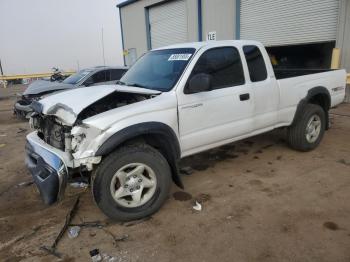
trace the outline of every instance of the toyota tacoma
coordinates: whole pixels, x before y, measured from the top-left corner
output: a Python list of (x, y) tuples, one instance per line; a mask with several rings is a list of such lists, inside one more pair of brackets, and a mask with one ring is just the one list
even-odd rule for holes
[(150, 51), (141, 57), (125, 74), (116, 85), (106, 85), (76, 89), (52, 95), (32, 103), (33, 112), (30, 121), (34, 131), (27, 136), (26, 153), (26, 164), (31, 173), (45, 203), (52, 204), (62, 199), (67, 182), (76, 177), (86, 177), (91, 184), (93, 198), (100, 209), (110, 218), (122, 221), (137, 219), (151, 215), (158, 210), (167, 199), (172, 181), (180, 187), (184, 188), (178, 172), (178, 163), (181, 158), (278, 128), (286, 127), (288, 143), (292, 149), (309, 152), (318, 146), (329, 124), (328, 110), (344, 101), (346, 72), (342, 70), (294, 69), (274, 69), (262, 44), (256, 41), (234, 40), (179, 44)]

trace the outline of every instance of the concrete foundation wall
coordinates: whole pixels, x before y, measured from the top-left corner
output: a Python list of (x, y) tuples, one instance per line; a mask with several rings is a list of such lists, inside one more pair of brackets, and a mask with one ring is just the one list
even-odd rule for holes
[(350, 103), (350, 84), (347, 84), (346, 87), (345, 98), (344, 102), (349, 103)]

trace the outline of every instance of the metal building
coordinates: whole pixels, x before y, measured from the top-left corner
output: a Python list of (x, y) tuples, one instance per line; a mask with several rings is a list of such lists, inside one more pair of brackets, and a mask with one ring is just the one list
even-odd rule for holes
[(261, 41), (266, 47), (271, 56), (275, 57), (278, 64), (295, 66), (329, 68), (331, 61), (332, 51), (335, 46), (341, 49), (341, 66), (350, 71), (350, 0), (214, 0), (128, 0), (118, 5), (121, 22), (125, 63), (131, 64), (141, 55), (148, 50), (166, 45), (183, 42), (214, 40), (239, 39), (251, 39)]

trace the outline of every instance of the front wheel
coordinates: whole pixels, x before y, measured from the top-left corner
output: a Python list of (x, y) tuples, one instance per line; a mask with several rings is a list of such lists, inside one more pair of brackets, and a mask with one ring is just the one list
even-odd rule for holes
[(294, 149), (305, 152), (310, 151), (316, 148), (319, 144), (323, 137), (326, 125), (326, 114), (322, 107), (318, 105), (312, 104), (307, 104), (304, 109), (301, 116), (293, 125), (288, 128), (288, 133), (287, 133), (289, 145)]
[(171, 182), (171, 173), (169, 165), (167, 161), (162, 154), (152, 147), (143, 144), (123, 147), (119, 149), (104, 159), (95, 172), (92, 189), (95, 202), (104, 213), (110, 218), (121, 221), (125, 221), (139, 219), (150, 215), (156, 212), (162, 205), (165, 201), (169, 193)]

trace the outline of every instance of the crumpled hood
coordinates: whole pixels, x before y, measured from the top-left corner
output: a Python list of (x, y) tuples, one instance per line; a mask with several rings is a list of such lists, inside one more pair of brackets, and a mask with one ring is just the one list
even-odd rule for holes
[(37, 80), (30, 84), (24, 92), (23, 95), (34, 95), (46, 92), (55, 91), (72, 88), (75, 86), (71, 84), (66, 84), (58, 82), (54, 82), (42, 80)]
[(73, 125), (75, 122), (80, 112), (90, 105), (108, 95), (114, 92), (123, 92), (143, 94), (154, 95), (162, 93), (159, 91), (151, 90), (142, 88), (126, 86), (116, 85), (102, 85), (100, 86), (94, 86), (79, 88), (51, 95), (40, 100), (39, 102), (42, 106), (42, 113), (46, 115), (53, 115), (57, 117), (67, 125)]

